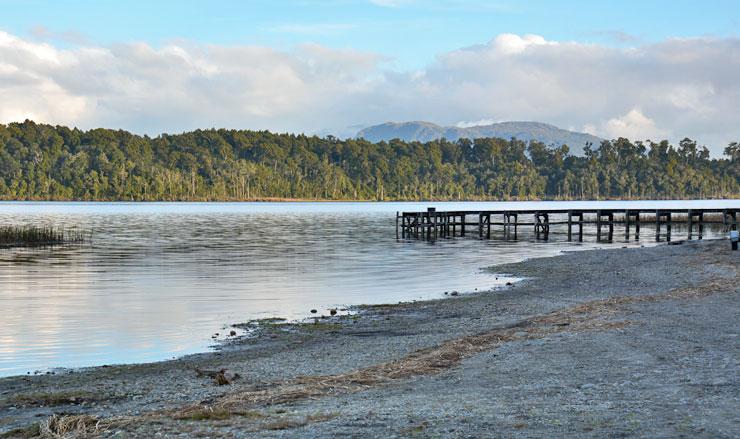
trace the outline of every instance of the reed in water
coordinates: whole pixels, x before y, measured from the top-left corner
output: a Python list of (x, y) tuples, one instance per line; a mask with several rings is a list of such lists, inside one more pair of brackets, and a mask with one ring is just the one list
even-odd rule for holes
[(35, 226), (31, 225), (23, 226), (9, 225), (11, 226), (0, 226), (0, 246), (4, 247), (23, 246), (34, 246), (55, 245), (67, 243), (81, 243), (85, 241), (85, 237), (83, 233), (79, 231), (69, 231), (51, 226)]

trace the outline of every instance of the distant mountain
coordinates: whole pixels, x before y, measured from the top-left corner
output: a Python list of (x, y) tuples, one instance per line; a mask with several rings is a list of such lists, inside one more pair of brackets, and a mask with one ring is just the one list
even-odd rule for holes
[(559, 146), (565, 144), (569, 145), (571, 153), (578, 155), (582, 154), (584, 145), (588, 142), (598, 146), (603, 139), (586, 133), (569, 131), (549, 124), (537, 122), (504, 122), (464, 128), (456, 127), (444, 127), (429, 122), (415, 121), (411, 122), (395, 123), (390, 122), (365, 128), (359, 131), (356, 137), (363, 138), (372, 142), (386, 141), (397, 138), (402, 140), (426, 142), (443, 138), (453, 141), (463, 138), (471, 139), (489, 137), (495, 137), (507, 139), (514, 137), (524, 141), (537, 140), (549, 145)]

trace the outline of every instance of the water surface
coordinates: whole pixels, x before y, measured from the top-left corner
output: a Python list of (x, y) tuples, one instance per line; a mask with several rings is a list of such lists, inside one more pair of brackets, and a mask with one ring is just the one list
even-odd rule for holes
[[(0, 249), (0, 375), (13, 375), (51, 368), (153, 361), (209, 349), (214, 333), (224, 334), (224, 325), (265, 317), (305, 318), (313, 307), (323, 312), (334, 306), (405, 301), (441, 297), (448, 291), (468, 292), (500, 285), (507, 280), (482, 271), (481, 267), (555, 254), (562, 250), (626, 245), (618, 239), (612, 244), (594, 244), (590, 228), (583, 244), (565, 242), (564, 228), (554, 228), (548, 242), (535, 242), (527, 227), (520, 228), (519, 241), (481, 240), (471, 237), (432, 242), (395, 240), (395, 211), (421, 210), (434, 205), (440, 210), (515, 208), (639, 207), (659, 203), (661, 207), (740, 207), (738, 201), (523, 203), (56, 203), (0, 202), (0, 224), (53, 225), (93, 232), (88, 244), (37, 249)], [(652, 243), (655, 235), (643, 225), (642, 244)], [(501, 232), (494, 227), (494, 237), (502, 238)], [(682, 232), (674, 225), (674, 237)]]

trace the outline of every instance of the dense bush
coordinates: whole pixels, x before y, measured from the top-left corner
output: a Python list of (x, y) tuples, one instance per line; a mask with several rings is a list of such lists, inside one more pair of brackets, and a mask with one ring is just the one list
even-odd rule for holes
[(665, 142), (647, 144), (620, 139), (586, 147), (585, 157), (569, 156), (567, 146), (552, 149), (541, 143), (491, 138), (450, 142), (443, 140), (426, 143), (395, 141), (374, 144), (364, 140), (344, 140), (245, 130), (199, 130), (177, 135), (141, 136), (122, 131), (99, 129), (87, 131), (27, 122), (0, 125), (0, 199), (86, 200), (236, 200), (278, 198), (387, 200), (458, 199), (543, 199), (737, 197), (740, 193), (740, 156), (736, 142), (726, 148), (725, 158), (710, 159), (707, 149), (686, 138), (677, 148)]

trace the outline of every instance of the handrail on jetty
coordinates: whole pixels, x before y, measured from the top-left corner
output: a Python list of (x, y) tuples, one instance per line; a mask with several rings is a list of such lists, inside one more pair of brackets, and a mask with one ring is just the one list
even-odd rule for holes
[[(567, 225), (567, 237), (569, 242), (575, 238), (579, 241), (583, 241), (584, 224), (594, 224), (596, 228), (596, 241), (613, 241), (615, 225), (624, 225), (625, 240), (630, 240), (630, 230), (633, 225), (635, 241), (640, 238), (640, 224), (655, 224), (655, 241), (661, 241), (661, 230), (664, 225), (666, 241), (671, 241), (672, 226), (676, 224), (686, 224), (688, 229), (688, 239), (692, 239), (696, 228), (698, 239), (703, 239), (705, 224), (722, 224), (726, 230), (738, 230), (738, 208), (687, 209), (647, 209), (641, 208), (619, 209), (543, 209), (533, 210), (521, 209), (466, 211), (438, 211), (432, 206), (425, 211), (396, 213), (396, 238), (433, 240), (439, 238), (466, 237), (466, 227), (476, 226), (479, 238), (491, 239), (492, 226), (502, 226), (506, 236), (516, 239), (519, 227), (533, 226), (536, 239), (549, 240), (550, 227), (558, 225)], [(532, 221), (520, 221), (528, 216), (532, 217)]]

